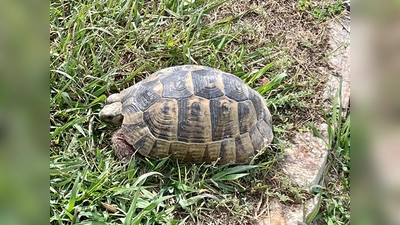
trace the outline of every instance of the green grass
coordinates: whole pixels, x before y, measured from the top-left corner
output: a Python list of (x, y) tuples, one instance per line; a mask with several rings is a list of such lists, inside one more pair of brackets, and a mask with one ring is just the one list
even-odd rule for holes
[[(50, 10), (50, 163), (50, 224), (193, 224), (197, 223), (224, 224), (228, 222), (242, 224), (253, 222), (259, 198), (278, 197), (282, 200), (302, 199), (297, 189), (287, 184), (274, 185), (272, 178), (281, 172), (274, 167), (275, 163), (281, 156), (280, 150), (286, 146), (284, 136), (288, 131), (286, 121), (293, 117), (293, 110), (307, 108), (310, 103), (306, 100), (314, 94), (314, 90), (297, 84), (297, 74), (287, 74), (290, 64), (278, 63), (289, 56), (275, 47), (282, 37), (276, 37), (272, 40), (243, 41), (242, 36), (254, 32), (251, 28), (238, 22), (241, 17), (258, 12), (250, 9), (234, 16), (214, 16), (219, 6), (233, 4), (233, 1), (198, 1), (194, 3), (170, 0), (150, 1), (124, 1), (120, 0), (104, 1), (59, 1), (51, 1)], [(114, 156), (110, 146), (111, 133), (115, 129), (100, 122), (97, 114), (104, 104), (106, 96), (123, 89), (143, 79), (150, 74), (162, 68), (182, 64), (197, 64), (215, 67), (238, 76), (264, 96), (274, 117), (275, 140), (269, 151), (259, 156), (254, 165), (232, 166), (200, 165), (180, 165), (168, 159), (153, 160), (137, 156), (126, 166), (120, 164)], [(270, 81), (264, 85), (258, 81), (265, 77)], [(337, 137), (339, 132), (332, 135)]]
[(336, 95), (331, 116), (327, 118), (328, 130), (328, 148), (334, 151), (330, 152), (332, 157), (331, 164), (326, 168), (332, 170), (337, 171), (337, 177), (336, 181), (328, 183), (328, 191), (321, 193), (325, 196), (324, 204), (326, 208), (326, 220), (327, 224), (350, 224), (350, 167), (350, 124), (351, 116), (343, 117), (342, 104), (340, 100), (341, 98), (341, 85)]
[[(314, 128), (313, 130), (315, 134), (326, 141), (327, 148), (330, 149), (330, 161), (325, 170), (325, 173), (321, 182), (324, 184), (325, 188), (321, 191), (318, 187), (316, 192), (320, 195), (320, 204), (325, 208), (324, 217), (324, 222), (329, 225), (338, 224), (350, 224), (350, 143), (350, 124), (351, 116), (343, 117), (343, 108), (341, 100), (342, 81), (341, 80), (339, 89), (336, 93), (331, 112), (325, 111), (326, 120), (328, 127), (328, 136), (324, 137)], [(309, 218), (309, 221), (323, 217), (322, 213), (314, 215), (314, 218)], [(332, 171), (335, 171), (335, 179), (328, 177), (328, 173), (332, 173)]]
[(315, 3), (313, 3), (308, 0), (299, 0), (297, 6), (297, 8), (301, 11), (306, 11), (313, 15), (313, 17), (321, 21), (326, 21), (328, 18), (342, 14), (345, 12), (345, 8), (343, 5), (343, 1), (341, 0), (336, 1), (332, 2), (328, 1), (322, 1)]

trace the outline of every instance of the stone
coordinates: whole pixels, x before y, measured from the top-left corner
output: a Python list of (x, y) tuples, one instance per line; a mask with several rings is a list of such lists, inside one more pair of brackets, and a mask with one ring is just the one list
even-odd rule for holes
[[(304, 133), (297, 133), (292, 141), (293, 141), (293, 145), (289, 148), (285, 149), (285, 156), (281, 162), (282, 167), (284, 172), (290, 177), (292, 181), (301, 187), (307, 188), (311, 186), (319, 183), (325, 167), (328, 155), (328, 151), (327, 147), (325, 143), (321, 138), (317, 137), (311, 132), (306, 132)], [(320, 131), (322, 135), (326, 136), (327, 125), (325, 124), (320, 126)]]
[(318, 196), (315, 197), (310, 199), (304, 204), (296, 204), (288, 206), (281, 203), (277, 199), (272, 200), (267, 211), (266, 215), (262, 218), (260, 220), (258, 224), (261, 225), (301, 225), (306, 224), (302, 221), (315, 210), (318, 204)]
[(344, 114), (343, 116), (347, 116), (348, 110), (347, 110), (350, 106), (350, 20), (345, 17), (337, 20), (333, 20), (328, 24), (329, 34), (329, 44), (331, 49), (331, 53), (329, 59), (329, 63), (332, 68), (329, 72), (328, 70), (329, 77), (324, 93), (324, 98), (328, 100), (332, 103), (335, 97), (336, 93), (339, 89), (340, 85), (340, 80), (343, 79), (341, 95), (342, 106)]

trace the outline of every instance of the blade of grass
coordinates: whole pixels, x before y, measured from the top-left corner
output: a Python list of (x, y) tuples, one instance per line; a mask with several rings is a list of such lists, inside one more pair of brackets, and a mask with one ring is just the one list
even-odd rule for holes
[(84, 117), (79, 117), (81, 118), (76, 118), (60, 127), (57, 127), (50, 135), (51, 140), (53, 138), (62, 132), (69, 127), (70, 127), (76, 124), (82, 123), (88, 118)]
[(267, 84), (255, 89), (256, 90), (262, 95), (269, 91), (273, 90), (275, 87), (282, 83), (284, 79), (288, 76), (286, 73), (282, 73), (276, 76), (268, 83)]
[(80, 185), (80, 179), (81, 173), (79, 172), (76, 178), (73, 186), (71, 190), (71, 194), (69, 200), (67, 209), (69, 212), (73, 212), (72, 211), (75, 206), (75, 203), (77, 199), (77, 195)]
[(163, 175), (161, 173), (157, 172), (150, 172), (146, 173), (137, 178), (136, 180), (133, 184), (133, 186), (138, 186), (139, 184), (144, 182), (147, 178), (151, 176), (158, 175), (162, 177)]
[(272, 62), (263, 67), (262, 69), (258, 71), (255, 75), (251, 77), (250, 81), (247, 82), (248, 85), (253, 85), (253, 83), (268, 71), (275, 63), (275, 61), (272, 61)]
[(202, 194), (200, 195), (194, 196), (188, 199), (181, 199), (179, 202), (180, 206), (184, 208), (188, 208), (187, 207), (195, 204), (201, 200), (205, 198), (211, 198), (215, 200), (220, 201), (216, 196), (209, 194)]
[(136, 213), (137, 204), (140, 194), (140, 188), (142, 187), (137, 187), (139, 188), (135, 193), (134, 197), (132, 201), (129, 209), (127, 214), (125, 218), (124, 225), (128, 225), (132, 224), (131, 222), (133, 218), (135, 211)]
[(259, 167), (258, 165), (241, 165), (243, 166), (238, 166), (230, 168), (224, 171), (218, 173), (212, 176), (211, 180), (217, 181), (223, 179), (228, 175), (238, 173), (245, 171), (246, 171)]
[(148, 214), (162, 202), (170, 198), (174, 197), (174, 195), (170, 195), (168, 196), (164, 196), (159, 198), (152, 202), (139, 213), (133, 220), (131, 224), (134, 225), (140, 225), (141, 223), (142, 218)]

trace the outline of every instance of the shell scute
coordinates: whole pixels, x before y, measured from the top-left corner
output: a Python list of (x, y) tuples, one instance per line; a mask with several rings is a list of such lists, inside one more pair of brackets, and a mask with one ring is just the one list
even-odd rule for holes
[(248, 98), (249, 93), (248, 86), (244, 84), (242, 80), (237, 77), (233, 75), (224, 73), (222, 76), (223, 78), (224, 89), (227, 97), (228, 97), (238, 102), (247, 100)]
[(191, 78), (188, 71), (178, 71), (176, 72), (163, 78), (159, 80), (163, 84), (163, 88), (162, 97), (165, 98), (185, 98), (189, 97), (193, 95), (193, 88), (191, 84)]
[(135, 93), (134, 99), (135, 101), (137, 106), (143, 111), (147, 109), (152, 105), (157, 102), (161, 100), (162, 85), (157, 81), (159, 80), (157, 80), (148, 82), (142, 84)]
[(202, 143), (211, 142), (212, 139), (211, 134), (211, 130), (210, 111), (209, 100), (193, 96), (194, 97), (181, 99), (178, 102), (179, 111), (178, 112), (178, 140), (182, 142), (189, 143)]
[(192, 71), (191, 73), (193, 82), (194, 94), (197, 96), (204, 97), (202, 98), (210, 99), (220, 97), (224, 95), (222, 78), (221, 74), (216, 71), (212, 71), (203, 69), (205, 70), (200, 70)]
[(211, 100), (210, 107), (211, 118), (212, 130), (212, 141), (219, 141), (228, 138), (233, 138), (238, 136), (240, 132), (238, 118), (237, 102), (225, 97), (221, 97), (223, 98), (215, 99)]
[(177, 133), (178, 135), (178, 102), (174, 99), (163, 99), (163, 101), (160, 101), (154, 104), (147, 110), (143, 114), (143, 119), (152, 134), (157, 138), (165, 140), (174, 141), (178, 140)]

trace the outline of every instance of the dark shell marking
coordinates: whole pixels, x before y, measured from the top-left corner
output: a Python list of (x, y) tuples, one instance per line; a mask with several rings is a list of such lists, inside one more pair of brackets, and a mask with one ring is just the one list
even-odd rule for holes
[(128, 143), (141, 154), (149, 157), (158, 158), (169, 156), (183, 163), (210, 163), (217, 160), (221, 164), (231, 163), (236, 164), (248, 163), (258, 150), (264, 150), (272, 140), (271, 116), (263, 98), (257, 93), (235, 76), (210, 67), (185, 65), (163, 69), (155, 73), (139, 83), (137, 87), (121, 93), (123, 107), (122, 112), (124, 117), (122, 131)]

